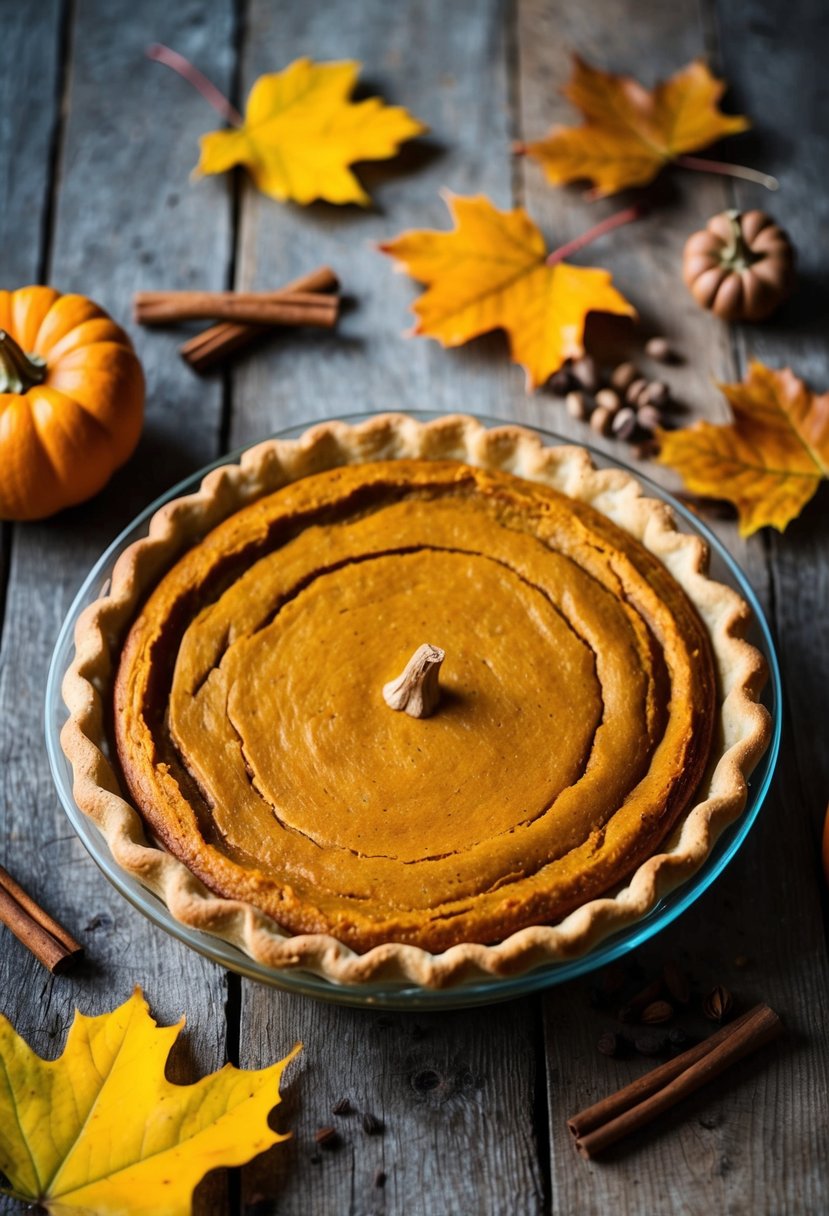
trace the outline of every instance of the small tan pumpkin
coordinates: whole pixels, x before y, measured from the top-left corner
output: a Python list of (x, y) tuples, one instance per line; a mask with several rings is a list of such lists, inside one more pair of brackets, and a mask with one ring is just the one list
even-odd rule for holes
[(757, 210), (741, 213), (730, 209), (711, 218), (704, 230), (694, 233), (686, 242), (683, 258), (683, 278), (698, 303), (726, 321), (759, 321), (767, 318), (790, 293), (794, 279), (794, 250), (786, 233), (766, 214)]
[(143, 420), (144, 380), (141, 366), (127, 335), (100, 307), (79, 294), (62, 295), (51, 287), (31, 286), (12, 292), (0, 290), (0, 519), (28, 520), (42, 518), (95, 495), (131, 454), (137, 444)]

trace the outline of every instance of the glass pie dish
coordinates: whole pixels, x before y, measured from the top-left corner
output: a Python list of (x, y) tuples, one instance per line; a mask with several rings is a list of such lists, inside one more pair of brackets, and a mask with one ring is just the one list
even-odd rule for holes
[[(652, 936), (687, 908), (715, 879), (739, 847), (755, 819), (767, 791), (779, 747), (780, 720), (779, 673), (768, 628), (748, 582), (714, 535), (680, 504), (646, 478), (595, 452), (590, 453), (597, 468), (620, 468), (644, 485), (648, 497), (670, 505), (681, 531), (704, 540), (710, 550), (710, 577), (736, 591), (751, 607), (755, 619), (748, 639), (763, 655), (770, 674), (763, 700), (771, 717), (770, 744), (750, 777), (746, 807), (717, 837), (714, 844), (693, 874), (650, 907), (648, 912), (577, 956), (570, 954), (517, 975), (477, 976), (446, 986), (426, 986), (396, 979), (342, 984), (298, 966), (278, 968), (264, 964), (223, 938), (188, 927), (173, 916), (166, 905), (116, 862), (104, 837), (72, 797), (72, 770), (58, 739), (66, 714), (59, 688), (73, 657), (75, 624), (87, 605), (101, 598), (119, 555), (136, 540), (147, 535), (149, 519), (159, 507), (196, 489), (209, 469), (203, 470), (154, 503), (120, 536), (94, 566), (72, 606), (57, 643), (47, 686), (46, 726), (48, 752), (58, 790), (71, 822), (100, 867), (124, 896), (152, 920), (186, 944), (232, 970), (263, 982), (314, 996), (357, 1005), (367, 1004), (413, 1008), (459, 1006), (509, 998), (569, 979), (613, 960)], [(504, 434), (490, 435), (483, 428), (505, 425), (491, 418), (466, 423), (490, 444), (500, 445)], [(407, 427), (430, 435), (435, 428), (417, 425), (439, 418), (436, 414), (410, 412)], [(568, 441), (535, 429), (534, 448)], [(378, 415), (356, 415), (337, 421), (371, 427)], [(143, 849), (153, 866), (171, 866), (169, 858)], [(307, 428), (301, 427), (279, 434), (278, 440), (298, 438)], [(225, 457), (210, 469), (235, 461), (241, 453)], [(100, 744), (103, 753), (109, 751), (108, 740)], [(617, 482), (621, 474), (603, 475)], [(288, 443), (281, 450), (296, 450)]]

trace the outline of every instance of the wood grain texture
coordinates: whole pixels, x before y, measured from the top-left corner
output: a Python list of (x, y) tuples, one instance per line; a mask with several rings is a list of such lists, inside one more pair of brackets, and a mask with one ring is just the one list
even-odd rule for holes
[[(439, 191), (444, 185), (460, 193), (485, 192), (502, 206), (510, 200), (506, 12), (500, 3), (460, 6), (368, 0), (358, 6), (340, 6), (333, 22), (329, 5), (253, 3), (249, 8), (243, 64), (246, 88), (255, 76), (309, 52), (317, 59), (355, 57), (363, 62), (365, 87), (406, 106), (435, 132), (387, 165), (359, 171), (376, 200), (373, 209), (314, 207), (297, 212), (244, 189), (238, 287), (262, 290), (326, 261), (355, 302), (336, 335), (297, 337), (260, 349), (239, 365), (234, 384), (233, 443), (257, 439), (280, 426), (332, 414), (400, 406), (510, 414), (512, 400), (523, 395), (521, 371), (508, 365), (500, 336), (452, 353), (402, 336), (415, 288), (371, 244), (410, 226), (449, 226)], [(291, 1104), (280, 1120), (296, 1128), (297, 1139), (245, 1173), (244, 1196), (270, 1196), (273, 1210), (281, 1213), (396, 1213), (537, 1212), (543, 1202), (533, 1118), (537, 1002), (425, 1020), (333, 1009), (245, 984), (243, 990), (240, 1061), (251, 1066), (283, 1053), (296, 1037), (306, 1043), (298, 1078), (291, 1086)], [(314, 1128), (333, 1121), (329, 1109), (342, 1093), (384, 1119), (384, 1135), (366, 1138), (355, 1121), (342, 1121), (342, 1143), (336, 1151), (313, 1152)], [(371, 1186), (378, 1166), (389, 1174), (384, 1188)], [(429, 1034), (417, 1039), (420, 1022)]]
[(46, 0), (35, 7), (4, 2), (1, 6), (3, 36), (0, 40), (0, 166), (0, 260), (3, 287), (17, 287), (38, 281), (46, 243), (45, 225), (49, 215), (53, 141), (60, 123), (62, 0)]
[[(734, 204), (743, 209), (757, 207), (770, 211), (789, 232), (798, 254), (798, 289), (789, 302), (764, 326), (742, 326), (735, 337), (741, 372), (752, 357), (775, 367), (790, 367), (819, 393), (829, 391), (829, 347), (826, 338), (829, 315), (829, 275), (825, 239), (829, 211), (825, 167), (829, 160), (829, 131), (824, 74), (825, 49), (829, 44), (829, 8), (806, 0), (782, 7), (770, 0), (750, 0), (746, 3), (718, 2), (714, 15), (723, 65), (745, 110), (763, 115), (762, 125), (739, 140), (739, 154), (748, 164), (773, 164), (782, 188), (774, 197), (738, 181), (732, 184)], [(785, 680), (790, 734), (785, 754), (795, 760), (784, 783), (811, 820), (815, 858), (829, 791), (829, 746), (816, 745), (813, 724), (829, 719), (829, 637), (825, 628), (812, 627), (822, 621), (829, 598), (829, 496), (825, 483), (801, 516), (782, 536), (769, 530), (767, 544), (774, 576), (773, 612)]]
[[(89, 1014), (113, 1008), (140, 982), (157, 1019), (168, 1024), (186, 1011), (189, 1025), (173, 1063), (173, 1076), (184, 1081), (222, 1064), (226, 1057), (225, 978), (222, 972), (149, 925), (106, 882), (73, 833), (57, 802), (43, 745), (43, 699), (48, 661), (63, 617), (87, 568), (131, 516), (176, 478), (216, 455), (222, 407), (220, 386), (202, 386), (176, 358), (176, 336), (134, 334), (148, 380), (147, 426), (139, 454), (95, 501), (43, 524), (15, 527), (0, 662), (0, 805), (3, 864), (87, 946), (88, 963), (71, 977), (51, 978), (4, 929), (0, 943), (0, 1008), (39, 1052), (53, 1056), (59, 1049), (76, 1005)], [(75, 7), (66, 72), (68, 113), (62, 140), (48, 278), (62, 289), (87, 292), (124, 322), (134, 288), (176, 285), (221, 289), (231, 246), (231, 218), (226, 186), (213, 184), (197, 190), (187, 180), (199, 136), (211, 119), (200, 99), (170, 73), (143, 58), (145, 44), (162, 38), (201, 64), (225, 88), (232, 71), (232, 3), (212, 3), (209, 24), (202, 4), (148, 0), (130, 11), (102, 0), (83, 0)], [(203, 1184), (195, 1210), (201, 1214), (227, 1211), (225, 1178)], [(35, 158), (27, 178), (48, 177), (48, 151), (42, 140), (25, 148)], [(23, 207), (17, 221), (20, 247), (31, 245), (31, 218)], [(55, 90), (44, 64), (44, 78), (36, 92), (48, 99)], [(32, 106), (34, 86), (27, 73), (18, 85)], [(193, 233), (211, 254), (200, 254)], [(37, 273), (18, 269), (24, 279)]]
[(243, 183), (237, 287), (265, 291), (328, 260), (338, 275), (345, 301), (337, 335), (311, 333), (277, 338), (237, 364), (231, 444), (262, 438), (280, 427), (337, 413), (399, 407), (509, 413), (513, 402), (523, 397), (522, 371), (507, 364), (501, 334), (449, 353), (429, 341), (403, 338), (413, 319), (408, 307), (418, 288), (373, 246), (410, 226), (449, 228), (448, 212), (439, 192), (444, 188), (463, 194), (485, 192), (501, 207), (510, 202), (509, 124), (507, 86), (507, 27), (505, 5), (488, 0), (474, 9), (439, 2), (387, 4), (374, 0), (337, 7), (335, 20), (329, 4), (314, 0), (302, 5), (253, 2), (248, 8), (243, 67), (244, 93), (257, 75), (285, 64), (297, 55), (312, 54), (316, 59), (355, 58), (362, 60), (361, 93), (381, 95), (386, 102), (404, 105), (433, 132), (406, 145), (399, 156), (381, 164), (359, 166), (358, 172), (375, 203), (366, 209), (318, 204), (302, 209), (277, 205)]
[[(704, 898), (640, 957), (646, 972), (658, 971), (661, 959), (677, 954), (703, 984), (726, 983), (747, 1000), (766, 999), (791, 1027), (786, 1047), (737, 1068), (713, 1094), (701, 1093), (666, 1120), (661, 1134), (648, 1133), (590, 1165), (576, 1157), (564, 1122), (568, 1116), (645, 1069), (644, 1062), (610, 1062), (596, 1052), (596, 1039), (615, 1018), (591, 1011), (584, 989), (553, 990), (545, 1001), (553, 1209), (591, 1214), (613, 1211), (639, 1213), (727, 1211), (737, 1213), (817, 1211), (826, 1197), (825, 1114), (820, 1095), (826, 1083), (826, 1034), (809, 1012), (826, 1002), (827, 966), (821, 933), (814, 850), (806, 818), (795, 809), (800, 789), (790, 757), (754, 831), (737, 860)], [(725, 422), (728, 411), (710, 381), (739, 377), (740, 363), (730, 330), (693, 306), (679, 278), (680, 253), (687, 235), (733, 199), (730, 183), (672, 170), (652, 191), (659, 212), (584, 251), (576, 260), (608, 266), (643, 314), (644, 332), (665, 332), (687, 359), (684, 367), (665, 376), (697, 416)], [(519, 8), (519, 61), (522, 137), (534, 136), (552, 121), (574, 121), (574, 114), (554, 93), (568, 73), (567, 52), (573, 48), (611, 69), (631, 71), (648, 85), (712, 45), (713, 25), (701, 22), (696, 4), (617, 3), (612, 23), (599, 0), (555, 12), (539, 0), (529, 0)], [(565, 240), (600, 213), (573, 191), (552, 190), (529, 165), (523, 178), (530, 212)], [(762, 600), (773, 608), (780, 560), (776, 553), (770, 570), (764, 540), (739, 541), (734, 524), (718, 522), (714, 528), (748, 572)], [(750, 99), (737, 89), (729, 96), (730, 110), (747, 110), (764, 126), (769, 110), (768, 75)], [(755, 59), (732, 37), (726, 40), (753, 80), (759, 81)], [(647, 473), (673, 490), (679, 485), (670, 471), (648, 466)], [(584, 429), (564, 418), (557, 429), (583, 439)], [(806, 637), (805, 618), (800, 616), (791, 636)], [(754, 961), (745, 973), (734, 965), (745, 957)], [(772, 1154), (786, 1169), (767, 1168)], [(605, 449), (619, 455), (619, 445), (607, 440)], [(607, 214), (623, 200), (601, 204)], [(825, 569), (825, 556), (808, 569)], [(722, 155), (741, 159), (733, 147)]]
[[(352, 1213), (357, 1216), (392, 1213), (431, 1216), (435, 1213), (539, 1213), (544, 1208), (530, 1108), (535, 1072), (534, 1024), (528, 1002), (516, 1002), (488, 1010), (419, 1015), (344, 1009), (294, 996), (269, 994), (254, 985), (244, 984), (242, 1011), (242, 1058), (249, 1065), (285, 1054), (295, 1034), (303, 1039), (305, 1049), (290, 1074), (283, 1105), (277, 1111), (277, 1127), (291, 1128), (293, 1137), (243, 1170), (244, 1196), (250, 1204), (259, 1199), (264, 1213)], [(335, 1127), (338, 1140), (320, 1150), (313, 1136), (321, 1127)], [(332, 1108), (346, 1097), (354, 1110), (349, 1115), (335, 1115)], [(368, 1134), (362, 1121), (366, 1112), (380, 1122), (375, 1134)], [(377, 1170), (387, 1175), (383, 1186), (376, 1185)]]

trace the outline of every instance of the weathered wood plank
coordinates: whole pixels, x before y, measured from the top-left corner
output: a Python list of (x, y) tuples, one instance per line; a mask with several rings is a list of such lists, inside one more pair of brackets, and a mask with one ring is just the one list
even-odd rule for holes
[[(739, 140), (739, 153), (749, 164), (772, 164), (782, 186), (776, 196), (742, 182), (733, 183), (733, 202), (742, 209), (757, 207), (772, 213), (789, 232), (797, 249), (799, 282), (795, 296), (763, 326), (743, 326), (736, 335), (741, 367), (754, 357), (773, 367), (791, 367), (819, 393), (829, 390), (829, 348), (826, 341), (826, 316), (829, 305), (829, 279), (825, 251), (825, 232), (829, 215), (824, 168), (829, 161), (829, 132), (825, 119), (822, 51), (829, 38), (829, 9), (803, 0), (785, 8), (766, 0), (751, 0), (746, 4), (717, 0), (716, 13), (722, 63), (746, 112), (763, 116), (761, 125)], [(797, 761), (780, 784), (791, 791), (813, 823), (813, 843), (816, 849), (829, 790), (829, 748), (815, 744), (813, 725), (829, 716), (829, 645), (825, 629), (814, 629), (814, 622), (822, 620), (829, 597), (829, 548), (826, 525), (829, 499), (825, 486), (783, 537), (771, 531), (767, 539), (774, 579), (773, 613), (786, 687), (791, 749)]]
[[(38, 1051), (55, 1054), (76, 1006), (91, 1013), (113, 1008), (140, 982), (158, 1019), (168, 1024), (186, 1010), (189, 1026), (172, 1071), (182, 1081), (218, 1066), (226, 1059), (225, 980), (223, 973), (146, 923), (106, 882), (66, 823), (52, 786), (43, 743), (42, 710), (47, 664), (64, 612), (90, 563), (138, 508), (182, 474), (212, 458), (217, 451), (222, 407), (220, 385), (202, 386), (176, 359), (174, 335), (134, 334), (148, 379), (147, 428), (140, 452), (96, 501), (43, 524), (15, 528), (0, 664), (0, 802), (3, 862), (87, 947), (89, 962), (74, 976), (52, 980), (3, 929), (0, 939), (0, 1006)], [(126, 322), (134, 288), (156, 286), (222, 286), (232, 238), (227, 186), (218, 182), (195, 188), (187, 180), (200, 133), (211, 124), (203, 102), (170, 73), (144, 59), (144, 46), (163, 39), (202, 64), (221, 86), (228, 87), (232, 71), (232, 2), (213, 3), (208, 24), (201, 3), (150, 0), (129, 12), (100, 0), (86, 0), (75, 7), (67, 72), (68, 117), (62, 141), (51, 261), (44, 271), (60, 288), (88, 293)], [(34, 96), (48, 93), (58, 65), (43, 63), (43, 79), (36, 88), (23, 54), (24, 73), (14, 85), (35, 113)], [(201, 1213), (227, 1211), (226, 1180), (209, 1180), (195, 1209)], [(32, 244), (30, 217), (23, 208), (18, 230), (20, 247)], [(20, 265), (15, 272), (24, 281), (37, 273), (37, 253), (30, 269)], [(14, 80), (15, 62), (10, 63), (4, 85)], [(33, 192), (30, 204), (37, 220), (38, 199)], [(31, 154), (46, 155), (42, 140)], [(29, 5), (22, 20), (34, 19)]]
[[(542, 1211), (543, 1197), (529, 1108), (535, 1077), (535, 1047), (527, 1002), (517, 1002), (491, 1009), (437, 1015), (386, 1013), (347, 1009), (294, 997), (281, 997), (245, 984), (242, 1026), (243, 1063), (279, 1058), (290, 1046), (291, 1033), (303, 1039), (305, 1049), (292, 1071), (276, 1126), (293, 1131), (293, 1138), (257, 1160), (243, 1172), (246, 1199), (267, 1198), (262, 1208), (277, 1212), (385, 1213), (534, 1213)], [(320, 1149), (313, 1136), (319, 1128), (335, 1126), (339, 1138), (333, 1146)], [(367, 1111), (383, 1124), (377, 1134), (367, 1134), (361, 1119)], [(331, 1110), (344, 1097), (354, 1107), (351, 1115), (335, 1116)], [(387, 1175), (383, 1186), (377, 1183), (378, 1170)]]
[(335, 413), (400, 407), (506, 413), (523, 394), (521, 370), (507, 364), (500, 335), (448, 353), (429, 341), (403, 338), (412, 320), (408, 308), (418, 289), (372, 246), (408, 227), (449, 227), (448, 213), (439, 193), (445, 187), (463, 195), (485, 190), (500, 207), (510, 204), (509, 136), (505, 68), (506, 25), (502, 7), (489, 1), (474, 12), (447, 13), (445, 4), (383, 5), (369, 0), (359, 5), (337, 7), (336, 21), (327, 5), (252, 4), (248, 15), (244, 65), (245, 90), (257, 75), (288, 63), (295, 55), (310, 54), (317, 59), (354, 57), (364, 61), (362, 79), (370, 93), (379, 89), (387, 102), (405, 105), (434, 132), (429, 137), (406, 146), (397, 159), (360, 168), (360, 175), (375, 199), (371, 209), (339, 208), (321, 204), (309, 208), (279, 207), (244, 184), (237, 286), (264, 290), (328, 259), (341, 278), (344, 293), (354, 301), (336, 334), (290, 334), (238, 364), (231, 435), (233, 444), (254, 440), (284, 426)]
[[(772, 1003), (793, 1028), (789, 1047), (742, 1069), (712, 1095), (702, 1094), (684, 1111), (666, 1121), (660, 1135), (650, 1134), (600, 1164), (586, 1164), (575, 1157), (565, 1125), (566, 1117), (644, 1068), (643, 1063), (617, 1064), (597, 1055), (594, 1044), (608, 1017), (591, 1013), (579, 988), (552, 993), (545, 999), (553, 1210), (648, 1212), (722, 1210), (742, 1212), (820, 1209), (827, 1187), (820, 1144), (820, 1092), (825, 1083), (825, 1036), (807, 1012), (825, 1003), (827, 976), (815, 881), (814, 855), (804, 819), (793, 808), (799, 786), (789, 765), (742, 854), (706, 897), (642, 956), (646, 969), (658, 969), (658, 960), (675, 953), (699, 976)], [(629, 229), (620, 230), (574, 260), (608, 266), (639, 308), (648, 331), (666, 332), (688, 358), (683, 370), (669, 375), (695, 416), (724, 420), (728, 414), (709, 382), (738, 373), (731, 333), (691, 304), (678, 277), (682, 245), (688, 234), (731, 200), (730, 188), (722, 182), (684, 174), (658, 186), (659, 212)], [(574, 121), (574, 115), (554, 92), (568, 75), (567, 50), (574, 49), (612, 69), (630, 71), (647, 83), (670, 72), (704, 49), (704, 33), (695, 4), (617, 4), (610, 21), (607, 6), (597, 0), (554, 12), (539, 0), (526, 0), (519, 15), (521, 138), (535, 135), (553, 121)], [(600, 212), (584, 204), (577, 192), (551, 190), (536, 169), (527, 166), (523, 174), (529, 210), (564, 240), (596, 220)], [(716, 530), (747, 569), (761, 597), (771, 602), (764, 545), (739, 542), (733, 524), (717, 523)], [(751, 105), (738, 89), (731, 109), (748, 109), (762, 124), (769, 109), (767, 88), (758, 89)], [(791, 1165), (772, 1174), (763, 1165), (782, 1133), (787, 1143), (774, 1157)], [(732, 53), (753, 76), (756, 61), (729, 37)], [(577, 439), (586, 435), (560, 413), (557, 428)], [(646, 472), (673, 489), (678, 483), (668, 472), (648, 466)], [(753, 956), (755, 965), (747, 975), (735, 969), (735, 958)], [(618, 445), (608, 442), (605, 449), (625, 458)], [(615, 207), (611, 199), (601, 206), (607, 214)], [(793, 884), (780, 875), (798, 875)]]
[(3, 288), (18, 287), (38, 280), (44, 249), (44, 226), (50, 207), (51, 166), (53, 138), (58, 126), (61, 76), (61, 19), (63, 6), (59, 0), (48, 0), (36, 6), (3, 4), (3, 37), (0, 41), (0, 163), (4, 168), (0, 180), (0, 262)]
[[(252, 3), (248, 14), (244, 82), (306, 53), (318, 59), (354, 57), (364, 61), (364, 79), (388, 100), (404, 104), (435, 130), (425, 147), (409, 149), (400, 160), (362, 173), (375, 195), (375, 207), (365, 212), (321, 207), (302, 210), (280, 207), (244, 189), (238, 285), (260, 288), (329, 261), (356, 302), (335, 337), (293, 335), (240, 363), (235, 381), (232, 441), (250, 441), (286, 424), (338, 413), (395, 406), (509, 412), (523, 377), (506, 362), (500, 338), (455, 353), (402, 337), (415, 288), (372, 248), (372, 243), (411, 226), (448, 226), (439, 188), (468, 193), (483, 190), (503, 206), (511, 199), (504, 8), (492, 1), (470, 10), (436, 3), (391, 5), (369, 0), (359, 6), (339, 6), (335, 21), (328, 6)], [(297, 1037), (306, 1045), (278, 1124), (295, 1129), (296, 1138), (245, 1173), (244, 1194), (271, 1196), (279, 1213), (537, 1212), (543, 1201), (532, 1122), (537, 1002), (526, 1002), (481, 1013), (426, 1018), (339, 1010), (244, 983), (240, 1058), (251, 1066), (283, 1054)], [(333, 1120), (330, 1106), (344, 1094), (385, 1121), (383, 1136), (366, 1137), (356, 1120)], [(337, 1151), (314, 1153), (313, 1130), (332, 1121), (341, 1126), (343, 1143)], [(384, 1189), (371, 1186), (378, 1166), (389, 1175)]]

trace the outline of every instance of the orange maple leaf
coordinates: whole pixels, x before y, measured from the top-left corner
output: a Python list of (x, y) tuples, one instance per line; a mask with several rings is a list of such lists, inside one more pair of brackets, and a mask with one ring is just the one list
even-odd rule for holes
[(635, 317), (635, 309), (612, 285), (611, 274), (603, 269), (575, 267), (562, 261), (550, 266), (543, 236), (523, 208), (500, 212), (485, 196), (467, 198), (446, 194), (445, 199), (456, 226), (452, 231), (412, 230), (380, 245), (380, 249), (400, 261), (411, 276), (428, 287), (412, 306), (418, 321), (413, 333), (434, 338), (447, 347), (459, 346), (480, 335), (499, 328), (507, 331), (512, 360), (525, 368), (529, 390), (539, 386), (568, 359), (584, 354), (583, 336), (586, 314), (596, 310)]
[(789, 369), (775, 371), (755, 360), (742, 383), (720, 385), (734, 413), (734, 424), (720, 426), (701, 421), (684, 430), (659, 432), (660, 462), (677, 470), (692, 493), (733, 501), (739, 513), (741, 535), (748, 536), (766, 524), (782, 531), (813, 496), (821, 480), (829, 477), (829, 392), (818, 397)]
[(549, 181), (557, 186), (584, 178), (594, 182), (596, 198), (630, 187), (646, 185), (669, 163), (687, 152), (703, 148), (719, 138), (746, 130), (750, 124), (746, 116), (724, 115), (717, 106), (726, 85), (712, 75), (703, 61), (694, 61), (649, 91), (633, 78), (599, 70), (575, 55), (571, 80), (562, 92), (584, 114), (586, 121), (579, 127), (555, 126), (544, 139), (515, 146), (540, 163)]

